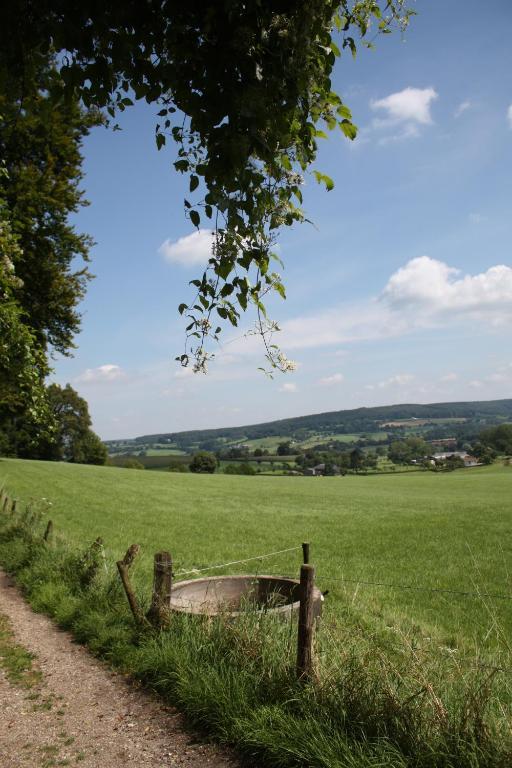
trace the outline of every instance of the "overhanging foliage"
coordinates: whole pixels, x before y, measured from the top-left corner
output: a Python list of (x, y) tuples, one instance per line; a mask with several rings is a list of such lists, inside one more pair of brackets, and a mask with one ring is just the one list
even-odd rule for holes
[[(215, 1), (192, 0), (185, 4), (167, 0), (127, 0), (99, 6), (90, 0), (78, 3), (65, 0), (7, 0), (0, 18), (0, 47), (3, 73), (23, 79), (37, 57), (56, 50), (67, 93), (78, 93), (86, 107), (105, 109), (112, 119), (138, 98), (159, 106), (155, 143), (161, 149), (170, 138), (178, 147), (175, 170), (188, 175), (191, 198), (184, 201), (186, 213), (194, 227), (206, 226), (214, 233), (212, 255), (204, 274), (192, 282), (198, 293), (191, 304), (182, 303), (178, 310), (188, 318), (186, 349), (179, 359), (186, 366), (192, 358), (196, 370), (206, 370), (208, 338), (217, 340), (224, 320), (236, 327), (242, 312), (252, 305), (257, 314), (256, 331), (263, 337), (270, 369), (290, 370), (290, 362), (270, 340), (278, 325), (266, 319), (264, 297), (273, 290), (284, 298), (286, 292), (280, 276), (272, 267), (277, 230), (304, 220), (301, 187), (304, 174), (316, 159), (318, 139), (326, 137), (325, 130), (340, 129), (351, 140), (357, 135), (349, 109), (332, 89), (331, 74), (337, 57), (347, 52), (355, 56), (358, 40), (369, 46), (376, 33), (389, 33), (394, 26), (406, 28), (411, 13), (403, 0), (311, 0), (307, 4), (283, 0)], [(331, 190), (334, 182), (319, 170), (313, 171), (317, 180)]]

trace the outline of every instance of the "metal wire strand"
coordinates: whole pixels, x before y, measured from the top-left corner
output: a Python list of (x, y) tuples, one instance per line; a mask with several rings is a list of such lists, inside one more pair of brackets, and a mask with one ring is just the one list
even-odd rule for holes
[(221, 569), (226, 567), (271, 557), (301, 549), (301, 546), (296, 546), (290, 548), (243, 559), (210, 566), (204, 568), (198, 569), (195, 568), (190, 570), (176, 572), (175, 576), (181, 576), (194, 574), (217, 569)]

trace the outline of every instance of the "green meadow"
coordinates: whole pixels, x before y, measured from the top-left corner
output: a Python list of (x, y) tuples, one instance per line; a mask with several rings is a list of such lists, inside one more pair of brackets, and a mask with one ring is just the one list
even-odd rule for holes
[[(436, 634), (448, 646), (477, 646), (491, 650), (497, 641), (496, 622), (512, 637), (512, 600), (366, 585), (368, 581), (404, 586), (511, 595), (512, 539), (509, 534), (512, 518), (512, 469), (498, 465), (449, 473), (407, 473), (399, 475), (328, 477), (252, 477), (138, 472), (132, 470), (2, 459), (0, 463), (0, 479), (23, 502), (37, 500), (58, 529), (74, 542), (83, 545), (101, 535), (109, 556), (117, 559), (133, 541), (143, 546), (138, 576), (145, 580), (150, 576), (152, 554), (160, 548), (172, 551), (177, 572), (238, 560), (311, 542), (311, 558), (317, 569), (317, 583), (328, 592), (325, 611), (335, 613), (347, 601), (372, 615), (404, 620), (420, 627), (423, 632)], [(243, 565), (214, 570), (212, 574), (252, 571), (297, 574), (300, 561), (300, 550)]]
[[(15, 575), (34, 608), (47, 613), (100, 656), (149, 685), (214, 738), (232, 745), (254, 762), (274, 768), (506, 768), (512, 764), (511, 714), (512, 710), (512, 586), (509, 580), (512, 468), (498, 465), (449, 473), (414, 472), (395, 475), (351, 476), (330, 478), (194, 475), (1, 459), (0, 482), (17, 503), (15, 512), (0, 514), (0, 563)], [(285, 622), (270, 614), (246, 613), (233, 622), (221, 616), (214, 620), (175, 614), (168, 628), (157, 632), (134, 625), (114, 564), (133, 542), (143, 547), (131, 575), (144, 612), (149, 605), (153, 553), (164, 548), (173, 552), (175, 578), (189, 578), (212, 565), (225, 565), (204, 575), (241, 572), (298, 575), (302, 541), (309, 541), (319, 587), (326, 593), (323, 615), (315, 634), (315, 666), (313, 678), (300, 682), (295, 674), (296, 634), (293, 620)], [(89, 546), (98, 535), (105, 541), (105, 561), (98, 554), (93, 571)], [(295, 550), (241, 564), (227, 563), (291, 548)], [(46, 543), (41, 535), (49, 518), (55, 523), (54, 536)]]

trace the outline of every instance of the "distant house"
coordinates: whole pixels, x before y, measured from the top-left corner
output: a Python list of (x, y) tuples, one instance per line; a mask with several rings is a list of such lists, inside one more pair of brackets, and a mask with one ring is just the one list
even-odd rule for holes
[[(309, 476), (324, 476), (325, 474), (326, 467), (325, 463), (321, 463), (312, 468), (306, 468), (304, 471), (304, 475)], [(336, 465), (332, 465), (331, 470), (328, 474), (340, 475), (340, 468)]]
[(464, 462), (464, 466), (467, 467), (479, 466), (479, 462), (477, 458), (471, 455), (464, 451), (451, 451), (453, 452), (436, 453), (431, 456), (427, 457), (430, 461), (436, 463), (448, 460), (454, 458), (460, 458)]

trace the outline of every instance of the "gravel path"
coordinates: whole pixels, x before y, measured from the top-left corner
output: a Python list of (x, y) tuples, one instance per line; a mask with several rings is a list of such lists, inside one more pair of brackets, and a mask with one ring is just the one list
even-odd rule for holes
[(120, 675), (113, 672), (74, 642), (69, 634), (60, 630), (47, 618), (32, 611), (10, 579), (0, 570), (0, 612), (9, 618), (16, 642), (35, 655), (34, 664), (42, 672), (42, 681), (36, 690), (26, 690), (10, 683), (0, 666), (0, 768), (50, 768), (54, 766), (75, 765), (84, 768), (130, 768), (179, 766), (183, 768), (238, 768), (237, 760), (217, 747), (195, 742), (190, 733), (186, 731), (180, 714)]

